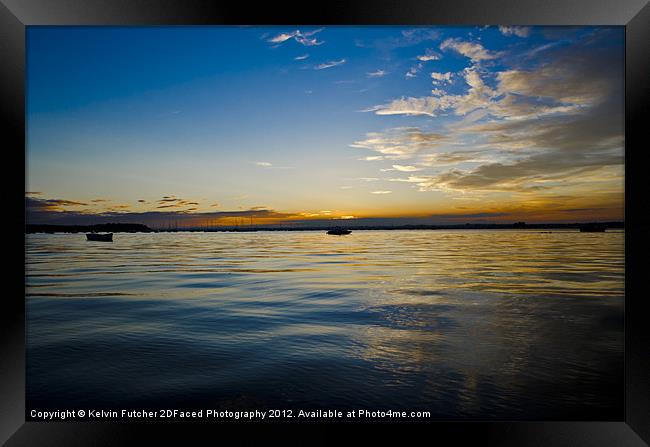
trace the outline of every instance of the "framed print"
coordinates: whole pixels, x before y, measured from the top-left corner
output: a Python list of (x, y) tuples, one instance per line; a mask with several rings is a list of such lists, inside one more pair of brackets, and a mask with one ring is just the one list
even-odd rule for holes
[(606, 5), (578, 0), (550, 6), (532, 2), (339, 2), (309, 11), (287, 5), (256, 8), (200, 2), (2, 1), (2, 108), (7, 137), (9, 193), (8, 231), (12, 245), (6, 280), (13, 286), (2, 304), (11, 322), (2, 328), (2, 441), (9, 445), (110, 445), (156, 434), (165, 438), (226, 430), (249, 435), (309, 428), (311, 435), (342, 427), (395, 435), (395, 430), (419, 430), (456, 443), (486, 441), (495, 445), (646, 445), (650, 438), (648, 364), (650, 357), (643, 278), (648, 235), (642, 206), (650, 8), (643, 0)]

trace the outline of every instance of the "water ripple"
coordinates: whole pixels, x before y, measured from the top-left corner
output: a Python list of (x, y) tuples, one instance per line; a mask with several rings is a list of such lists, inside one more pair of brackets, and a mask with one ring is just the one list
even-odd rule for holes
[(436, 418), (560, 419), (620, 419), (622, 408), (624, 267), (624, 232), (584, 234), (573, 231), (359, 231), (337, 239), (320, 232), (116, 234), (113, 244), (88, 243), (82, 235), (28, 235), (26, 251), (27, 353), (27, 394), (29, 405), (47, 409), (91, 405), (106, 408), (183, 406), (219, 408), (252, 405), (256, 408), (297, 407), (428, 409)]

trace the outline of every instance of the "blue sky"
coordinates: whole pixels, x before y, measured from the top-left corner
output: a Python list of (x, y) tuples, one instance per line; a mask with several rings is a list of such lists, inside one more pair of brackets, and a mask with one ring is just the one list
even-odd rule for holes
[(127, 218), (155, 219), (156, 213), (178, 213), (182, 218), (218, 220), (221, 213), (244, 212), (287, 219), (321, 219), (359, 217), (408, 217), (471, 220), (473, 215), (497, 219), (568, 220), (622, 218), (622, 133), (622, 106), (624, 36), (623, 27), (286, 27), (27, 27), (27, 189), (31, 206), (40, 219)]

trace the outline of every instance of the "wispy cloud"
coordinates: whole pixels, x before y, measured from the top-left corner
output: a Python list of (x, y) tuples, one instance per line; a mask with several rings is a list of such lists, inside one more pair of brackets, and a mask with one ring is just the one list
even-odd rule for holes
[(370, 72), (366, 73), (367, 77), (382, 77), (389, 73), (387, 73), (385, 70), (382, 70), (380, 69), (373, 72)]
[(379, 195), (390, 194), (393, 192), (389, 190), (379, 190), (377, 191), (372, 191), (371, 194), (375, 194)]
[(527, 37), (530, 33), (530, 28), (523, 26), (499, 26), (499, 30), (503, 35), (508, 36), (514, 35), (520, 37)]
[(422, 55), (417, 56), (417, 59), (423, 62), (424, 62), (441, 59), (441, 55), (437, 53), (431, 49), (426, 49), (425, 53)]
[(394, 164), (393, 163), (392, 168), (398, 171), (405, 172), (410, 172), (419, 171), (423, 169), (415, 166), (407, 165), (402, 165)]
[[(463, 163), (473, 163), (490, 161), (487, 153), (481, 151), (471, 150), (456, 150), (458, 151), (432, 153), (424, 154), (419, 158), (419, 164), (425, 166), (437, 167), (447, 165), (455, 165)], [(493, 152), (491, 156), (496, 156)]]
[(417, 74), (421, 71), (423, 67), (423, 63), (420, 63), (414, 66), (413, 66), (406, 72), (405, 77), (406, 79), (417, 77)]
[(379, 160), (392, 160), (407, 159), (412, 157), (422, 151), (431, 149), (437, 146), (445, 138), (442, 134), (424, 132), (418, 128), (412, 127), (390, 129), (384, 132), (371, 132), (366, 135), (366, 139), (357, 141), (350, 145), (350, 147), (370, 150), (380, 154), (378, 156), (366, 157), (366, 160), (372, 161)]
[(442, 42), (439, 49), (444, 50), (451, 49), (466, 57), (470, 58), (474, 63), (486, 60), (497, 58), (497, 54), (491, 52), (485, 49), (480, 43), (476, 42), (464, 41), (458, 38), (450, 38)]
[(307, 46), (315, 46), (320, 45), (324, 43), (324, 41), (318, 41), (317, 38), (310, 37), (322, 31), (325, 28), (320, 28), (315, 30), (309, 31), (304, 31), (296, 30), (292, 32), (279, 34), (267, 40), (270, 43), (281, 44), (291, 39), (302, 45)]
[(294, 60), (304, 60), (308, 58), (309, 56), (309, 54), (303, 54), (305, 55), (301, 55), (294, 58)]
[(155, 209), (178, 208), (186, 208), (193, 205), (199, 205), (199, 202), (195, 201), (195, 200), (179, 198), (174, 196), (164, 196), (156, 202), (158, 205)]
[(427, 115), (432, 117), (436, 116), (437, 112), (441, 110), (445, 110), (451, 108), (457, 100), (456, 97), (443, 96), (439, 97), (404, 97), (392, 101), (386, 104), (376, 105), (363, 110), (365, 112), (374, 112), (378, 115)]
[(62, 199), (47, 199), (34, 197), (28, 194), (25, 199), (26, 209), (28, 213), (41, 212), (70, 212), (69, 208), (77, 208), (77, 209), (89, 206), (88, 203), (78, 201)]
[(416, 183), (420, 183), (428, 181), (430, 177), (424, 177), (410, 176), (407, 178), (390, 178), (389, 181), (392, 182), (397, 182)]
[(277, 166), (270, 162), (266, 161), (260, 161), (253, 163), (256, 165), (263, 168), (268, 169), (293, 169), (293, 167), (291, 166)]
[(346, 63), (346, 59), (339, 59), (341, 60), (336, 60), (323, 63), (315, 66), (314, 68), (315, 70), (319, 70), (326, 69), (341, 65), (345, 63)]

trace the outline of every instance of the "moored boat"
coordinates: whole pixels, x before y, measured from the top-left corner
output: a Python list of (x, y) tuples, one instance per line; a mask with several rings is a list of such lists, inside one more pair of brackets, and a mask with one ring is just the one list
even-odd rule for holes
[(97, 241), (112, 242), (113, 238), (113, 233), (104, 234), (92, 233), (88, 233), (86, 234), (88, 242), (89, 241)]
[(586, 225), (580, 226), (579, 230), (581, 231), (579, 232), (605, 232), (606, 228), (606, 226), (601, 224), (588, 224)]
[(327, 231), (327, 234), (332, 235), (346, 235), (351, 233), (351, 230), (341, 229), (333, 229)]

